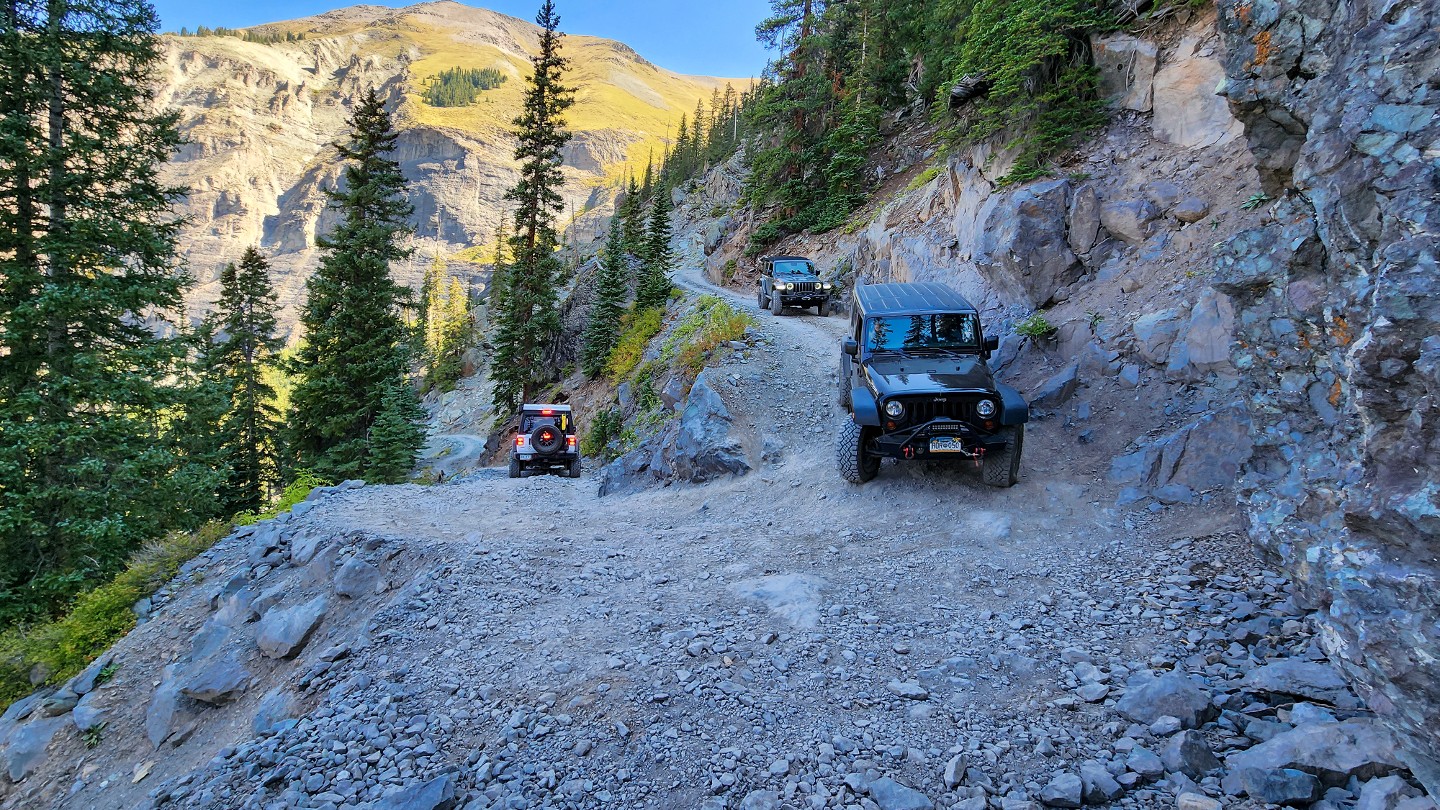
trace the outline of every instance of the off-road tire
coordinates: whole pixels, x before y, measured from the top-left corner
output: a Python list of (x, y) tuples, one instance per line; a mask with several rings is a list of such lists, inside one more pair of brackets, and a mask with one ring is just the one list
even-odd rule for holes
[(784, 305), (780, 296), (772, 293), (769, 303), (769, 309), (772, 315), (776, 316), (780, 316), (782, 313)]
[(820, 303), (817, 307), (817, 312), (818, 316), (824, 318), (830, 316), (832, 308), (831, 304), (828, 300)]
[(767, 308), (767, 302), (763, 287), (757, 288), (757, 306), (762, 310)]
[(577, 479), (581, 477), (582, 469), (582, 463), (580, 458), (574, 458), (571, 462), (568, 469), (568, 474), (570, 478)]
[(866, 452), (864, 447), (869, 431), (856, 423), (850, 417), (843, 418), (835, 444), (837, 465), (841, 475), (846, 481), (855, 484), (862, 484), (875, 478), (879, 471), (880, 459)]
[(508, 471), (508, 477), (514, 479), (521, 477), (522, 471), (518, 458), (512, 457), (509, 462)]
[(852, 395), (850, 383), (851, 382), (843, 372), (843, 367), (837, 371), (837, 400), (840, 407), (848, 412), (852, 410)]
[(986, 453), (982, 463), (982, 480), (987, 485), (997, 487), (1010, 487), (1017, 483), (1019, 467), (1023, 449), (1024, 429), (1023, 424), (1004, 428), (999, 433), (1007, 438), (1007, 444), (1004, 450)]

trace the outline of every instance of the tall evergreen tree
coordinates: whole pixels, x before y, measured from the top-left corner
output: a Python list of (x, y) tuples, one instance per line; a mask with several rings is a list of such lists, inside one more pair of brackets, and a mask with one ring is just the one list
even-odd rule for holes
[(640, 256), (643, 251), (645, 238), (645, 212), (640, 187), (632, 174), (620, 209), (620, 221), (619, 225), (622, 235), (622, 250), (633, 256)]
[(275, 390), (266, 379), (266, 372), (273, 364), (283, 342), (276, 336), (276, 302), (269, 276), (270, 265), (254, 246), (245, 249), (239, 264), (228, 264), (221, 274), (221, 295), (217, 305), (219, 341), (211, 353), (229, 381), (229, 408), (222, 422), (222, 450), (230, 481), (224, 499), (228, 511), (259, 510), (278, 487), (281, 477), (280, 454), (277, 438), (281, 421), (275, 406)]
[(153, 72), (161, 59), (157, 17), (149, 3), (6, 0), (0, 11), (0, 359), (0, 614), (15, 615), (22, 602), (64, 599), (80, 580), (115, 569), (131, 549), (169, 528), (194, 521), (187, 512), (204, 471), (189, 470), (169, 428), (184, 399), (176, 382), (185, 351), (169, 322), (188, 280), (174, 269), (175, 218), (170, 206), (182, 191), (162, 184), (156, 172), (179, 144), (174, 113), (156, 113)]
[(667, 275), (672, 261), (670, 245), (671, 227), (670, 218), (671, 204), (669, 191), (659, 189), (652, 204), (647, 233), (645, 253), (636, 292), (636, 310), (665, 306), (671, 291), (671, 284)]
[(561, 149), (571, 136), (564, 128), (563, 112), (574, 103), (573, 91), (561, 83), (568, 62), (559, 54), (562, 35), (553, 0), (544, 0), (535, 20), (541, 28), (540, 40), (521, 114), (514, 121), (518, 142), (515, 156), (521, 163), (519, 182), (505, 194), (515, 205), (515, 233), (510, 237), (511, 261), (496, 336), (491, 377), (495, 384), (494, 403), (500, 412), (507, 412), (537, 392), (553, 371), (545, 364), (545, 352), (560, 326), (556, 304), (557, 280), (564, 269), (556, 255), (559, 240), (554, 221), (564, 206), (559, 190), (563, 184)]
[(371, 429), (380, 413), (387, 393), (416, 398), (406, 379), (409, 362), (410, 335), (401, 314), (410, 296), (390, 277), (389, 264), (410, 254), (401, 244), (412, 208), (403, 196), (404, 180), (397, 163), (389, 157), (397, 137), (380, 96), (371, 88), (362, 98), (349, 122), (351, 133), (346, 143), (336, 145), (346, 163), (341, 189), (326, 192), (342, 217), (333, 234), (317, 239), (323, 258), (309, 283), (301, 320), (306, 336), (293, 365), (298, 378), (291, 396), (291, 451), (298, 465), (331, 479), (372, 475)]
[(625, 306), (628, 290), (628, 266), (621, 221), (618, 216), (612, 220), (597, 280), (595, 298), (584, 333), (581, 355), (582, 370), (589, 377), (597, 377), (603, 372), (619, 336), (621, 315)]

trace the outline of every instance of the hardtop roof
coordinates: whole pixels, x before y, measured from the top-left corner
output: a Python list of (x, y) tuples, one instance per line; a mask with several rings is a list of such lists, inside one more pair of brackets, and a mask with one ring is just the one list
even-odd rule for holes
[(814, 264), (813, 260), (803, 256), (783, 255), (772, 255), (768, 256), (762, 257), (762, 261), (769, 262), (786, 260), (795, 261), (805, 261)]
[(937, 283), (883, 283), (856, 286), (855, 297), (861, 311), (866, 316), (893, 314), (930, 314), (963, 312), (968, 313), (977, 313), (976, 308), (950, 286)]

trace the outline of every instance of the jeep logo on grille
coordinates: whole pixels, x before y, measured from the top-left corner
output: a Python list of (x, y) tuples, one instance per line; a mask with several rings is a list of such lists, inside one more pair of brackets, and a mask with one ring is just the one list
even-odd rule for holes
[(948, 398), (944, 397), (936, 397), (931, 401), (941, 403), (948, 402)]

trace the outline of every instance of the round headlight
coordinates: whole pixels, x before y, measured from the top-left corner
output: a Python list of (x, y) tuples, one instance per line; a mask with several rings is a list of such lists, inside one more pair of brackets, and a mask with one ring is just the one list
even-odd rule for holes
[(995, 412), (995, 405), (994, 401), (987, 399), (983, 399), (977, 405), (977, 412), (980, 417), (987, 418), (993, 416)]
[(788, 284), (784, 282), (776, 282), (774, 286), (778, 290), (784, 290), (788, 288)]
[(833, 289), (833, 284), (829, 282), (824, 282), (821, 287), (825, 290), (829, 290)]
[(891, 401), (886, 403), (885, 407), (885, 411), (891, 418), (899, 418), (904, 412), (904, 407), (902, 403), (898, 401)]

